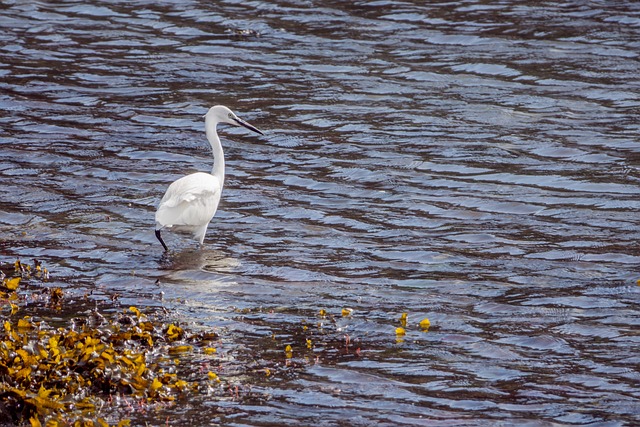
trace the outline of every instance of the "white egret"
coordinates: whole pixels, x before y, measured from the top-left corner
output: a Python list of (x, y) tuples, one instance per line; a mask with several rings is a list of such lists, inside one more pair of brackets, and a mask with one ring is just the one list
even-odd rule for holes
[(172, 231), (190, 233), (202, 246), (208, 225), (215, 214), (219, 203), (224, 182), (225, 166), (223, 150), (217, 132), (217, 123), (226, 123), (238, 126), (242, 126), (250, 130), (263, 135), (261, 131), (238, 117), (227, 107), (218, 105), (210, 108), (204, 117), (206, 136), (212, 148), (214, 162), (211, 174), (199, 172), (185, 176), (175, 181), (169, 186), (160, 203), (155, 215), (156, 227), (155, 233), (166, 252), (168, 248), (161, 236), (161, 230), (167, 229)]

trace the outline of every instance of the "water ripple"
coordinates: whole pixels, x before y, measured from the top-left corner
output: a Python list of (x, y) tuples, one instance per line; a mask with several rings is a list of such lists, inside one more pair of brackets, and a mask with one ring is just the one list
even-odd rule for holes
[[(560, 424), (637, 425), (637, 375), (638, 233), (640, 178), (638, 138), (638, 6), (630, 2), (529, 4), (468, 2), (446, 4), (388, 1), (313, 4), (284, 2), (140, 2), (68, 2), (59, 4), (6, 2), (0, 15), (0, 107), (3, 111), (0, 162), (0, 246), (6, 263), (18, 257), (43, 259), (61, 286), (76, 286), (103, 299), (117, 291), (125, 304), (163, 304), (209, 326), (226, 328), (234, 341), (251, 350), (251, 362), (265, 355), (262, 338), (295, 336), (302, 320), (315, 319), (321, 307), (335, 316), (322, 332), (340, 342), (348, 334), (361, 352), (317, 350), (318, 362), (308, 362), (295, 377), (255, 385), (265, 402), (216, 401), (216, 405), (240, 411), (224, 425), (301, 424), (407, 425)], [(153, 235), (153, 210), (168, 183), (185, 173), (210, 170), (212, 161), (200, 118), (212, 104), (225, 104), (267, 133), (265, 137), (247, 136), (243, 130), (219, 126), (228, 162), (223, 200), (200, 252), (189, 241), (167, 236), (175, 254), (164, 259)], [(184, 425), (201, 417), (213, 403), (197, 400), (185, 408)], [(408, 313), (407, 335), (401, 339), (394, 334), (401, 313)], [(427, 316), (433, 325), (427, 334), (416, 325)], [(346, 306), (355, 310), (349, 317), (339, 315)]]

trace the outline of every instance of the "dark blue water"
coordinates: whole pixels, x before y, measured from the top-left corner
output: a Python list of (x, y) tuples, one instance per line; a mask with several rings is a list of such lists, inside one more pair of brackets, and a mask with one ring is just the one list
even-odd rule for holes
[[(123, 306), (164, 305), (178, 317), (221, 332), (221, 378), (240, 389), (239, 397), (205, 396), (156, 416), (158, 425), (234, 425), (582, 425), (619, 426), (640, 424), (639, 380), (640, 226), (640, 4), (633, 2), (441, 2), (383, 1), (333, 2), (148, 2), (0, 2), (0, 261), (39, 258), (51, 270), (51, 284), (106, 300), (118, 293)], [(188, 238), (166, 236), (173, 253), (165, 258), (153, 233), (155, 208), (167, 186), (179, 176), (212, 168), (201, 115), (214, 104), (223, 104), (267, 133), (261, 138), (237, 128), (220, 128), (228, 172), (221, 204), (200, 251)], [(407, 335), (399, 338), (395, 333), (402, 312), (408, 313)], [(283, 349), (288, 343), (294, 348), (294, 363), (287, 366)], [(416, 324), (427, 316), (433, 325), (426, 334)]]

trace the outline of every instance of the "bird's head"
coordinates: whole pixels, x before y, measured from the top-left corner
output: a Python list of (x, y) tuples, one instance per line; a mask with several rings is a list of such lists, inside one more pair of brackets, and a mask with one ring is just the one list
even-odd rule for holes
[(231, 124), (237, 126), (241, 126), (259, 134), (264, 135), (264, 133), (252, 125), (236, 116), (230, 109), (226, 107), (221, 105), (217, 105), (210, 108), (204, 117), (206, 122), (212, 121), (217, 124), (218, 123), (226, 123)]

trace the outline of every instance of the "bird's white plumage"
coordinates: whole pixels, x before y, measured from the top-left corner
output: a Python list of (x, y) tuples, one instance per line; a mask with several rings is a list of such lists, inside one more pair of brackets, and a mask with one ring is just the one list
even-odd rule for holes
[(221, 195), (222, 185), (218, 178), (210, 174), (199, 172), (180, 178), (170, 185), (160, 203), (156, 215), (156, 229), (168, 228), (174, 231), (191, 232), (202, 244), (204, 237), (202, 230), (203, 225), (206, 232), (206, 227), (215, 215)]
[(216, 212), (220, 199), (224, 181), (225, 168), (223, 150), (216, 129), (218, 123), (227, 123), (239, 126), (243, 126), (257, 133), (262, 134), (259, 130), (236, 116), (231, 110), (223, 106), (215, 106), (210, 108), (205, 116), (205, 131), (212, 148), (214, 163), (211, 174), (199, 172), (180, 178), (171, 184), (160, 202), (155, 216), (156, 224), (156, 236), (167, 251), (167, 247), (161, 237), (160, 231), (166, 229), (174, 231), (191, 233), (202, 246), (208, 225)]

